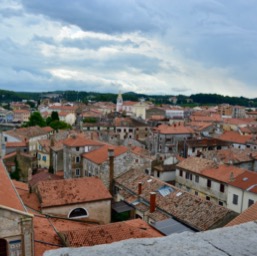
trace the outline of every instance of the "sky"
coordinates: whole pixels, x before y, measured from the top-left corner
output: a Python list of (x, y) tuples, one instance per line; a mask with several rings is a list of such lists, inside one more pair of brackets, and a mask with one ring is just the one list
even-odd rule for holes
[(41, 92), (61, 90), (74, 90), (78, 91), (123, 93), (132, 91), (136, 93), (170, 95), (189, 95), (197, 93), (217, 93), (223, 95), (253, 98), (257, 97), (257, 1), (251, 0), (107, 0), (0, 0), (0, 89), (19, 91)]

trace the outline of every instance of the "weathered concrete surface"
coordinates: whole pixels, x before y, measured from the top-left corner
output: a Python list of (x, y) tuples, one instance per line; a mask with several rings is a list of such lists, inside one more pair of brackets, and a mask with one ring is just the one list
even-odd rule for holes
[(98, 256), (114, 255), (125, 256), (151, 256), (155, 255), (168, 256), (172, 255), (181, 256), (242, 256), (257, 255), (257, 223), (253, 222), (250, 222), (245, 224), (231, 227), (218, 229), (194, 234), (186, 232), (185, 233), (177, 234), (162, 238), (144, 239), (132, 239), (107, 245), (103, 245), (91, 247), (73, 248), (75, 249), (66, 248), (45, 252), (44, 256), (85, 256), (83, 255)]

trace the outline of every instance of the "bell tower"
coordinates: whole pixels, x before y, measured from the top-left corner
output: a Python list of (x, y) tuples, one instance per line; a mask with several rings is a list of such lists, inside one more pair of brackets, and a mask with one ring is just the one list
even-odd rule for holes
[(117, 112), (121, 112), (122, 110), (123, 103), (123, 99), (121, 93), (122, 92), (119, 92), (116, 103), (116, 110)]

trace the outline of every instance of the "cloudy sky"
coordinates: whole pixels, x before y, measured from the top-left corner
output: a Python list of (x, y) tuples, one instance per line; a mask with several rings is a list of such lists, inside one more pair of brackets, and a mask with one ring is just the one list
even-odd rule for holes
[(196, 93), (216, 93), (232, 96), (245, 96), (251, 98), (257, 97), (257, 1), (251, 0), (135, 0), (0, 0), (0, 88), (17, 91), (41, 91), (70, 90), (104, 92), (111, 92), (115, 93), (133, 91), (138, 93), (176, 95), (181, 94), (188, 95)]

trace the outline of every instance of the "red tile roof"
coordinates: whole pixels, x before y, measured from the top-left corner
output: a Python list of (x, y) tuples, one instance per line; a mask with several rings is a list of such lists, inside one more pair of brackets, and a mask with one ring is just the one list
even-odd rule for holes
[(26, 143), (24, 142), (7, 142), (6, 144), (6, 148), (19, 147), (26, 147)]
[(18, 193), (15, 188), (3, 163), (1, 159), (0, 161), (0, 205), (2, 205), (18, 210), (25, 212), (26, 212), (26, 210), (20, 198)]
[(71, 135), (71, 137), (63, 141), (63, 144), (70, 147), (74, 147), (89, 146), (99, 146), (103, 145), (103, 144), (97, 141), (88, 139), (89, 138), (85, 138), (84, 135)]
[(191, 127), (185, 126), (182, 124), (165, 125), (163, 124), (164, 125), (160, 125), (156, 128), (155, 129), (156, 132), (160, 132), (162, 134), (193, 134), (194, 132)]
[(212, 168), (215, 168), (217, 165), (214, 161), (202, 158), (194, 157), (189, 157), (179, 162), (179, 164), (177, 164), (177, 167), (186, 170), (196, 173), (200, 173), (199, 174), (204, 170)]
[(123, 106), (132, 106), (138, 103), (139, 102), (128, 101), (124, 101), (123, 104)]
[(212, 179), (226, 183), (230, 182), (232, 173), (233, 177), (236, 177), (245, 172), (245, 170), (234, 166), (220, 165), (221, 166), (217, 166), (217, 168), (207, 169), (202, 171), (201, 174)]
[(49, 127), (51, 126), (45, 126), (47, 127), (43, 127), (42, 129), (47, 132), (51, 132), (54, 131), (53, 128)]
[(142, 220), (132, 220), (128, 221), (113, 223), (104, 225), (89, 227), (85, 229), (72, 231), (62, 232), (62, 235), (64, 235), (68, 247), (92, 246), (95, 245), (111, 243), (132, 238), (140, 238), (159, 237), (163, 237), (160, 233), (154, 230), (146, 223)]
[(242, 224), (251, 221), (256, 221), (257, 219), (257, 203), (255, 203), (247, 209), (234, 219), (226, 225), (226, 227), (231, 226)]
[(40, 196), (42, 200), (41, 207), (50, 207), (70, 204), (79, 203), (102, 200), (109, 200), (113, 197), (111, 195), (100, 179), (95, 177), (90, 177), (86, 178), (71, 179), (61, 180), (54, 180), (40, 181), (37, 186)]
[(241, 135), (237, 132), (233, 131), (229, 131), (227, 132), (226, 132), (220, 136), (219, 135), (219, 139), (226, 141), (232, 142), (240, 144), (244, 144), (252, 138), (252, 136), (248, 135)]
[[(83, 154), (83, 158), (87, 159), (97, 164), (101, 164), (107, 161), (108, 161), (109, 157), (108, 156), (108, 150), (110, 147), (109, 145), (105, 145), (97, 149), (92, 151), (88, 153)], [(124, 146), (111, 146), (114, 150), (114, 156), (116, 157), (125, 153), (128, 151), (128, 148)]]
[(229, 181), (229, 185), (240, 188), (241, 189), (246, 190), (253, 193), (257, 193), (257, 173), (255, 172), (248, 171), (244, 171), (242, 174), (237, 176), (234, 181), (230, 182)]
[(58, 175), (52, 174), (48, 172), (43, 171), (38, 173), (37, 173), (33, 175), (31, 180), (29, 181), (29, 185), (33, 187), (34, 186), (40, 181), (51, 180), (59, 180), (63, 178)]
[[(195, 229), (203, 231), (216, 227), (224, 226), (228, 222), (238, 214), (224, 207), (218, 205), (210, 201), (203, 200), (200, 198), (177, 188), (158, 179), (147, 175), (142, 171), (134, 169), (127, 172), (115, 179), (115, 184), (121, 188), (119, 192), (120, 196), (125, 191), (127, 194), (124, 200), (131, 195), (137, 195), (138, 187), (138, 183), (142, 181), (142, 193), (140, 196), (143, 200), (149, 203), (150, 192), (157, 191), (156, 196), (156, 207), (164, 212), (168, 215), (174, 217), (181, 222)], [(171, 190), (169, 194), (165, 196), (158, 192), (162, 187), (169, 187)]]

